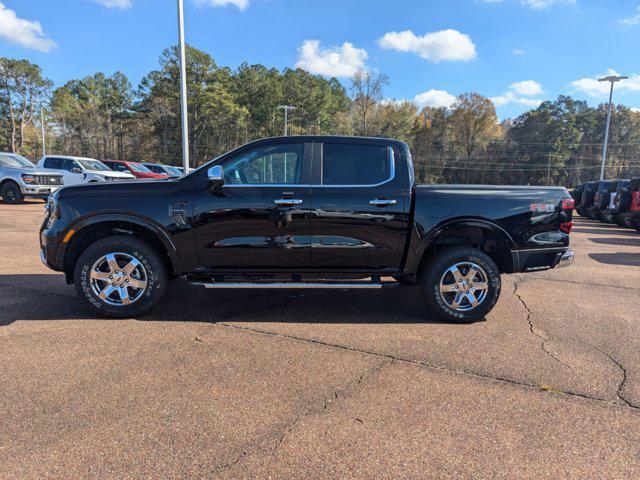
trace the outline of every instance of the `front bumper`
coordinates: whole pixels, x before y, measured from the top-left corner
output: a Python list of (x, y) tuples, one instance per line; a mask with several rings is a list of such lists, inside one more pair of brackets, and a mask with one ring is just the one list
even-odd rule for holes
[(561, 248), (555, 247), (553, 248), (540, 248), (534, 249), (512, 250), (511, 254), (512, 258), (513, 273), (542, 271), (556, 268), (563, 268), (572, 265), (574, 260), (574, 253), (567, 247)]
[(58, 190), (62, 186), (55, 186), (33, 185), (21, 185), (20, 189), (23, 196), (33, 198), (38, 198), (45, 199), (51, 194)]
[(64, 250), (63, 246), (58, 238), (46, 235), (46, 230), (41, 230), (40, 235), (40, 259), (45, 266), (55, 271), (63, 271), (64, 255)]

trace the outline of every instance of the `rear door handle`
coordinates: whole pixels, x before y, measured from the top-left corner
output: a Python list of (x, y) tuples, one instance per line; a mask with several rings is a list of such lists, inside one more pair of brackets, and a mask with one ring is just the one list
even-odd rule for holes
[(398, 200), (394, 199), (383, 199), (379, 198), (377, 199), (373, 199), (369, 201), (369, 204), (373, 206), (377, 206), (382, 207), (392, 205), (396, 205)]
[(285, 199), (278, 199), (274, 200), (274, 203), (279, 206), (288, 206), (301, 205), (304, 201), (300, 199), (284, 198)]

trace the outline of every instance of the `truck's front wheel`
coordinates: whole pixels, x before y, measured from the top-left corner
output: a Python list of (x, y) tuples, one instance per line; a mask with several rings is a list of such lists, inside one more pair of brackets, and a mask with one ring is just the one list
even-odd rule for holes
[(492, 309), (499, 298), (501, 286), (500, 272), (494, 261), (482, 251), (469, 247), (449, 247), (438, 252), (434, 257), (430, 258), (422, 271), (421, 278), (421, 291), (424, 299), (431, 311), (441, 319), (451, 322), (468, 323), (484, 318)]
[(10, 204), (18, 204), (23, 203), (24, 197), (21, 192), (20, 188), (17, 184), (12, 181), (7, 181), (2, 187), (0, 191), (0, 196), (2, 196), (4, 202)]
[(80, 297), (100, 313), (106, 316), (124, 318), (139, 316), (152, 308), (161, 298), (168, 278), (165, 266), (156, 250), (148, 243), (141, 239), (124, 235), (116, 235), (99, 240), (84, 251), (78, 260), (74, 273), (75, 286)]

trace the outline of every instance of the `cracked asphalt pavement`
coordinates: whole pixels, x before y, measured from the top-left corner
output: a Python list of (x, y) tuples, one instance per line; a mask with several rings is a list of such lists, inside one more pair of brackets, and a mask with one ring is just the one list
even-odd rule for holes
[(31, 202), (18, 206), (0, 205), (0, 354), (0, 478), (550, 478), (640, 478), (640, 338), (638, 334), (640, 283), (640, 233), (578, 218), (572, 240), (577, 256), (573, 268), (503, 277), (502, 298), (485, 321), (463, 326), (441, 323), (424, 310), (419, 294), (413, 286), (386, 291), (207, 291), (178, 280), (171, 283), (166, 297), (154, 312), (138, 320), (108, 320), (92, 317), (60, 275), (48, 270), (38, 261), (37, 230), (43, 214), (43, 203)]

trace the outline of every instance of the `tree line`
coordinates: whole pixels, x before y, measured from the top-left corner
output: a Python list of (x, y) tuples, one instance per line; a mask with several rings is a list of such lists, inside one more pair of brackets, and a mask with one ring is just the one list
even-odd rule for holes
[[(418, 181), (433, 183), (550, 184), (571, 185), (598, 177), (607, 105), (592, 106), (564, 94), (514, 118), (499, 122), (493, 101), (473, 92), (461, 94), (450, 108), (419, 107), (411, 102), (386, 100), (384, 91), (390, 80), (383, 72), (357, 72), (346, 87), (335, 78), (328, 79), (301, 69), (278, 69), (244, 63), (235, 69), (218, 66), (210, 55), (188, 45), (187, 50), (188, 103), (192, 164), (197, 165), (253, 139), (283, 134), (283, 111), (277, 107), (284, 104), (296, 107), (289, 114), (289, 134), (321, 134), (379, 136), (401, 139), (411, 146)], [(44, 122), (48, 153), (173, 164), (181, 163), (181, 143), (178, 54), (177, 47), (170, 47), (160, 55), (159, 68), (147, 74), (136, 88), (121, 71), (110, 76), (100, 73), (69, 81), (56, 89), (39, 66), (25, 60), (0, 58), (0, 151), (13, 151), (34, 159), (41, 155), (40, 125)], [(611, 125), (607, 178), (617, 178), (640, 174), (640, 113), (618, 104)]]

